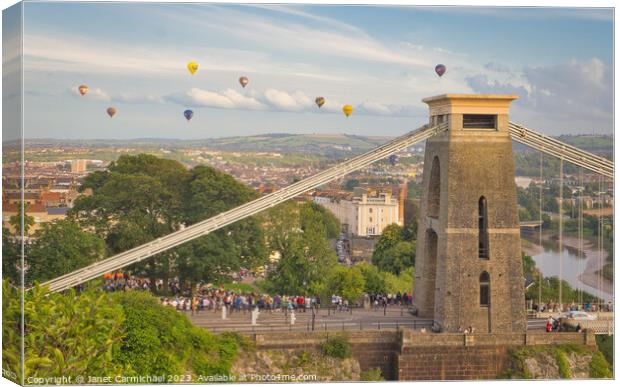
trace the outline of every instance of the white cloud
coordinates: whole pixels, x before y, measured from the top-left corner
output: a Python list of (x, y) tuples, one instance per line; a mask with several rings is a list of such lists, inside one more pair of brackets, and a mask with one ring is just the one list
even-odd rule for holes
[(172, 95), (167, 97), (167, 99), (185, 106), (198, 106), (227, 109), (238, 109), (261, 110), (266, 108), (260, 101), (252, 97), (245, 96), (232, 89), (227, 89), (222, 92), (215, 92), (196, 88), (192, 88), (186, 93), (180, 96)]
[(300, 91), (295, 91), (294, 93), (290, 94), (286, 92), (275, 89), (269, 89), (265, 91), (264, 96), (265, 101), (272, 106), (284, 110), (290, 110), (297, 111), (310, 108), (313, 104), (310, 98)]
[(611, 69), (603, 62), (597, 58), (592, 58), (588, 60), (571, 60), (565, 63), (548, 66), (530, 67), (523, 69), (520, 80), (514, 79), (503, 81), (492, 78), (493, 74), (480, 74), (466, 78), (469, 85), (475, 92), (484, 93), (504, 93), (517, 94), (521, 97), (515, 103), (524, 116), (533, 121), (544, 121), (555, 129), (578, 131), (595, 129), (610, 130), (613, 126), (613, 79)]

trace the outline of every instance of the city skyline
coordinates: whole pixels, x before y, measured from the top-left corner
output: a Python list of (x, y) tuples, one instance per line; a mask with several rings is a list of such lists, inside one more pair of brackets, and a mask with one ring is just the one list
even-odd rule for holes
[[(24, 78), (25, 138), (107, 139), (155, 138), (191, 139), (277, 133), (338, 133), (394, 136), (416, 128), (427, 120), (427, 108), (420, 100), (428, 96), (447, 93), (496, 93), (520, 95), (510, 112), (512, 118), (550, 135), (588, 133), (613, 134), (612, 13), (610, 9), (449, 7), (372, 7), (344, 6), (87, 3), (58, 4), (28, 3), (24, 5)], [(447, 73), (441, 79), (433, 72), (437, 62), (447, 65)], [(353, 115), (347, 119), (340, 110), (345, 102), (354, 106)], [(201, 65), (192, 77), (185, 66), (192, 59)], [(89, 84), (90, 92), (82, 98), (76, 89), (79, 84)], [(104, 113), (107, 106), (115, 106), (119, 112), (112, 120)], [(324, 96), (327, 102), (320, 110), (314, 104), (315, 96)], [(189, 108), (196, 114), (190, 123), (183, 118), (183, 111)], [(239, 76), (248, 76), (251, 82), (243, 89), (237, 82)], [(12, 31), (5, 22), (4, 33)]]

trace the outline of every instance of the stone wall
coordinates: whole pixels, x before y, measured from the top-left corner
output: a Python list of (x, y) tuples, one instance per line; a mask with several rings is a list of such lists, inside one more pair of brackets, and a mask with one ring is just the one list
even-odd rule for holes
[[(379, 368), (385, 380), (448, 380), (493, 379), (505, 368), (509, 359), (508, 348), (532, 345), (576, 344), (596, 347), (594, 334), (571, 332), (550, 334), (545, 332), (482, 334), (467, 335), (455, 333), (423, 333), (405, 328), (398, 331), (363, 331), (346, 333), (348, 340), (352, 347), (352, 355), (359, 363), (362, 371)], [(251, 335), (258, 349), (319, 349), (322, 343), (330, 336), (343, 334), (339, 332), (307, 332), (305, 333), (268, 333)]]
[[(400, 331), (364, 331), (360, 332), (346, 332), (347, 337), (352, 349), (352, 355), (359, 363), (362, 371), (379, 368), (385, 380), (397, 380), (397, 374), (396, 363), (402, 340)], [(258, 334), (252, 335), (258, 349), (319, 349), (322, 343), (331, 336), (340, 335), (340, 332), (315, 332), (302, 334), (296, 333)]]

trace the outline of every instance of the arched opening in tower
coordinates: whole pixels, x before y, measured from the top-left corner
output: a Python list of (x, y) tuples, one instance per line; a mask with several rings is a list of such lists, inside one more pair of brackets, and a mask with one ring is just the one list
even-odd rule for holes
[(427, 216), (437, 218), (439, 217), (440, 201), (440, 169), (439, 158), (435, 156), (432, 163), (429, 185), (427, 203)]

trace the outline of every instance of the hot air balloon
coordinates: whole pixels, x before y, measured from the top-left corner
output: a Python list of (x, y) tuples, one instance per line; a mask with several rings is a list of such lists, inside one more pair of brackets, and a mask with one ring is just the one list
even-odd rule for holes
[(189, 121), (191, 120), (194, 114), (194, 112), (193, 111), (188, 109), (189, 110), (185, 110), (184, 113), (183, 112), (185, 118)]
[(389, 163), (393, 166), (396, 165), (398, 158), (396, 155), (390, 155), (388, 159)]
[(446, 66), (442, 64), (438, 64), (435, 68), (435, 71), (440, 78), (446, 71)]
[(198, 69), (199, 65), (197, 62), (192, 62), (194, 61), (187, 63), (187, 67), (189, 71), (192, 75), (194, 75)]
[(315, 102), (320, 109), (324, 104), (325, 102), (325, 99), (322, 97), (317, 97), (315, 100)]
[(247, 77), (243, 76), (239, 78), (239, 82), (241, 85), (241, 86), (245, 88), (245, 86), (249, 83), (249, 79)]
[(108, 109), (106, 110), (108, 115), (112, 118), (116, 113), (117, 112), (116, 108), (112, 107), (108, 107), (110, 108), (106, 108)]
[(344, 114), (348, 117), (350, 116), (353, 110), (352, 106), (350, 105), (344, 105), (342, 109)]
[(83, 96), (87, 93), (89, 88), (88, 87), (87, 85), (80, 85), (78, 88), (79, 93)]

